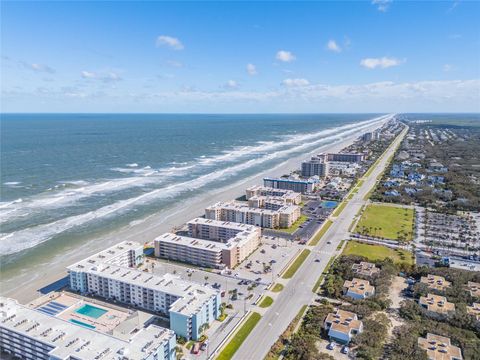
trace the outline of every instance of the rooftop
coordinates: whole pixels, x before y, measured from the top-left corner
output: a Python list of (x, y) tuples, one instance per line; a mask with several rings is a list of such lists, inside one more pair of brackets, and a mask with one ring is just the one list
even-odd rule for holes
[(350, 334), (351, 330), (359, 331), (362, 325), (362, 321), (360, 321), (355, 313), (342, 310), (338, 309), (335, 313), (329, 313), (325, 319), (325, 323), (330, 323), (332, 329), (341, 333), (348, 335)]
[(429, 288), (438, 290), (442, 291), (446, 288), (450, 286), (451, 284), (450, 282), (446, 281), (444, 277), (430, 274), (429, 274), (425, 277), (426, 276), (422, 277), (421, 278), (420, 282), (426, 284)]
[(421, 297), (419, 303), (426, 306), (428, 310), (434, 312), (443, 314), (447, 313), (451, 311), (455, 311), (455, 304), (451, 303), (447, 301), (446, 297), (432, 294), (428, 294), (427, 296)]
[(161, 344), (168, 341), (174, 335), (173, 331), (153, 325), (142, 328), (132, 333), (128, 340), (124, 340), (94, 330), (90, 330), (59, 318), (47, 315), (20, 304), (14, 299), (0, 297), (0, 319), (2, 327), (49, 344), (53, 347), (50, 354), (60, 359), (65, 359), (75, 353), (75, 358), (83, 360), (132, 359), (143, 359), (153, 355), (153, 351), (157, 349)]
[(366, 276), (371, 276), (377, 273), (381, 270), (372, 263), (363, 261), (358, 264), (353, 264), (352, 269), (353, 269), (355, 273), (360, 274)]
[(345, 281), (343, 286), (347, 288), (349, 292), (352, 292), (360, 295), (364, 295), (367, 293), (373, 293), (374, 291), (374, 286), (372, 286), (368, 280), (361, 279), (357, 278), (353, 278), (350, 282), (350, 279)]
[(472, 315), (475, 316), (478, 321), (480, 321), (480, 303), (473, 303), (473, 305), (471, 306), (467, 306), (467, 312)]
[(427, 351), (427, 355), (430, 360), (452, 360), (463, 359), (460, 348), (456, 346), (451, 345), (450, 338), (449, 338), (434, 334), (428, 333), (426, 338), (418, 337), (418, 343), (419, 347)]
[(473, 282), (469, 281), (467, 285), (467, 287), (472, 297), (480, 298), (480, 283)]

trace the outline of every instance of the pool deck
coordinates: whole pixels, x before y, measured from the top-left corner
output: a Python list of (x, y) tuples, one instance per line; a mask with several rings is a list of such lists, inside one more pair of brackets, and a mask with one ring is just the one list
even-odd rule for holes
[[(131, 316), (132, 312), (127, 310), (123, 311), (99, 304), (88, 301), (80, 296), (67, 293), (62, 292), (58, 293), (52, 293), (37, 299), (36, 299), (27, 306), (34, 308), (39, 308), (47, 304), (52, 301), (63, 305), (67, 307), (66, 309), (58, 313), (55, 317), (68, 321), (75, 320), (89, 325), (95, 327), (95, 330), (105, 333), (111, 334), (115, 328)], [(85, 305), (87, 305), (107, 311), (97, 318), (78, 313), (76, 311)]]

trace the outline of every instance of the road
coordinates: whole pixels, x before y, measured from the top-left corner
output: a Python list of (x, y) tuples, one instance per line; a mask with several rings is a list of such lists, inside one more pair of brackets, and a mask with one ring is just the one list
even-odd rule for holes
[[(375, 186), (376, 179), (386, 167), (389, 158), (394, 152), (396, 147), (404, 137), (408, 130), (406, 127), (385, 152), (377, 165), (370, 175), (365, 178), (362, 185), (337, 218), (332, 218), (333, 223), (317, 246), (306, 247), (311, 249), (314, 254), (308, 257), (291, 280), (286, 284), (284, 289), (247, 338), (232, 358), (234, 360), (260, 360), (264, 358), (272, 346), (297, 314), (303, 305), (310, 304), (316, 295), (311, 290), (327, 265), (330, 258), (336, 254), (336, 250), (341, 240), (347, 239), (349, 235), (348, 229), (354, 217), (365, 203), (363, 199), (368, 192)], [(315, 262), (315, 259), (320, 259), (320, 262)], [(326, 240), (330, 241), (329, 245)]]

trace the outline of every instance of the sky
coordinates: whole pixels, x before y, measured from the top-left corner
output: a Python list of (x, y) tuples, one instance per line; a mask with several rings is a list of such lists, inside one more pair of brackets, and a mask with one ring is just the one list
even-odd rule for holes
[(1, 1), (1, 112), (101, 112), (214, 113), (437, 112), (480, 112), (480, 1), (441, 1), (361, 0), (355, 1), (283, 1), (163, 2), (91, 1), (87, 2)]

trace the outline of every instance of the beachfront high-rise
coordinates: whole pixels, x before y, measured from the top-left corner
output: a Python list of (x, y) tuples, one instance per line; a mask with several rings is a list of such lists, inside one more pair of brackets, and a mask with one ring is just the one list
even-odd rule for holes
[(20, 304), (14, 299), (0, 297), (0, 350), (19, 358), (37, 360), (41, 359), (48, 360), (90, 360), (94, 359), (103, 360), (117, 359), (132, 360), (176, 360), (176, 337), (174, 331), (151, 324), (143, 324), (130, 333), (126, 334), (106, 334), (44, 313)]
[(324, 177), (328, 176), (329, 168), (329, 163), (318, 157), (312, 157), (311, 159), (306, 161), (302, 162), (301, 167), (301, 173), (302, 177), (310, 177), (315, 176)]
[(267, 178), (269, 177), (263, 179), (265, 187), (269, 187), (277, 189), (290, 190), (295, 192), (304, 194), (306, 193), (310, 193), (314, 192), (318, 185), (318, 182), (309, 179), (307, 180), (302, 180), (286, 178)]
[(141, 262), (141, 258), (138, 254), (143, 247), (141, 244), (133, 242), (123, 242), (68, 267), (71, 289), (82, 293), (89, 294), (131, 305), (146, 310), (161, 313), (170, 317), (170, 328), (178, 335), (196, 340), (200, 337), (202, 325), (211, 324), (220, 314), (219, 310), (221, 298), (220, 293), (212, 288), (201, 286), (192, 282), (183, 280), (172, 274), (157, 275), (137, 270), (136, 266)]
[(300, 217), (301, 213), (300, 207), (296, 205), (286, 205), (281, 207), (276, 210), (272, 210), (247, 206), (244, 203), (232, 201), (230, 202), (219, 202), (206, 208), (205, 211), (205, 217), (209, 219), (221, 221), (235, 222), (273, 229), (280, 228), (289, 228)]
[(213, 268), (221, 268), (225, 267), (232, 268), (239, 264), (259, 246), (261, 235), (261, 229), (255, 226), (243, 224), (220, 221), (202, 218), (197, 218), (188, 222), (189, 232), (189, 237), (168, 233), (161, 235), (154, 240), (155, 248), (155, 256), (168, 259), (195, 264), (201, 266)]

